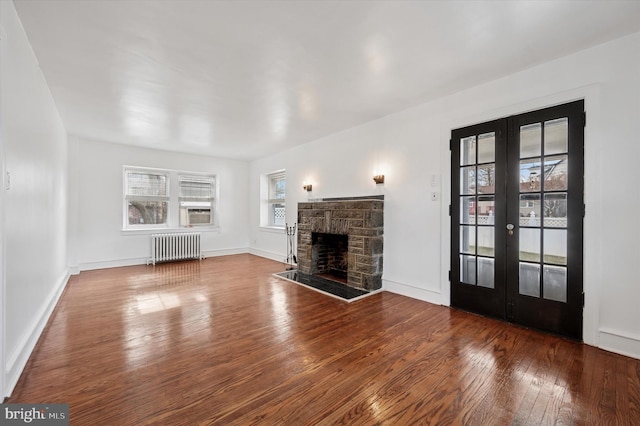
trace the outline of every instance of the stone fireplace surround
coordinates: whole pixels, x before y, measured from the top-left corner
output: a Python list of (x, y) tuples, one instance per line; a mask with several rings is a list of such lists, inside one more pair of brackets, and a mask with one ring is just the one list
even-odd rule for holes
[(383, 233), (384, 229), (383, 212), (384, 203), (383, 196), (373, 196), (369, 197), (335, 198), (298, 203), (298, 225), (297, 252), (298, 270), (303, 274), (313, 275), (318, 272), (318, 248), (313, 246), (314, 239), (313, 234), (323, 234), (346, 235), (348, 239), (348, 254), (347, 285), (353, 287), (369, 291), (377, 290), (382, 287), (383, 259)]

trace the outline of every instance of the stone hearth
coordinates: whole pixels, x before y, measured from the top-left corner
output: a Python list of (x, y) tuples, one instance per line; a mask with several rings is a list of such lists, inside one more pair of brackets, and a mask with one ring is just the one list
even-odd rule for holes
[(369, 291), (380, 289), (382, 285), (383, 261), (383, 234), (384, 228), (383, 213), (384, 201), (379, 198), (356, 197), (358, 198), (330, 199), (298, 203), (298, 224), (297, 257), (299, 271), (305, 274), (313, 275), (319, 272), (318, 261), (322, 256), (322, 249), (313, 246), (320, 240), (327, 240), (326, 234), (347, 235), (347, 285)]

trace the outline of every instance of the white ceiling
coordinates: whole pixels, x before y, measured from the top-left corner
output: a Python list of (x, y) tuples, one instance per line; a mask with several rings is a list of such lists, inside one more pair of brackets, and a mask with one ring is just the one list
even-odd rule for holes
[(89, 0), (17, 0), (13, 1), (69, 133), (91, 139), (175, 151), (251, 160), (334, 133), (418, 104), (640, 30), (640, 1), (483, 1), (301, 1)]

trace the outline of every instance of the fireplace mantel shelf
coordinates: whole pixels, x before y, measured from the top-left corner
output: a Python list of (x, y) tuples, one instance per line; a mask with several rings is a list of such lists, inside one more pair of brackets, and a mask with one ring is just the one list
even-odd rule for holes
[(326, 202), (349, 201), (360, 201), (375, 200), (384, 201), (384, 195), (372, 195), (368, 196), (343, 197), (323, 198), (319, 198), (309, 199), (308, 202)]

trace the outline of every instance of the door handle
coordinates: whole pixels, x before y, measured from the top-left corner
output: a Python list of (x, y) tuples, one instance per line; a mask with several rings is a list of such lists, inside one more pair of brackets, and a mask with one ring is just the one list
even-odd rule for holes
[(508, 230), (508, 235), (512, 236), (514, 234), (513, 229), (514, 229), (514, 225), (510, 223), (506, 225), (506, 229)]

